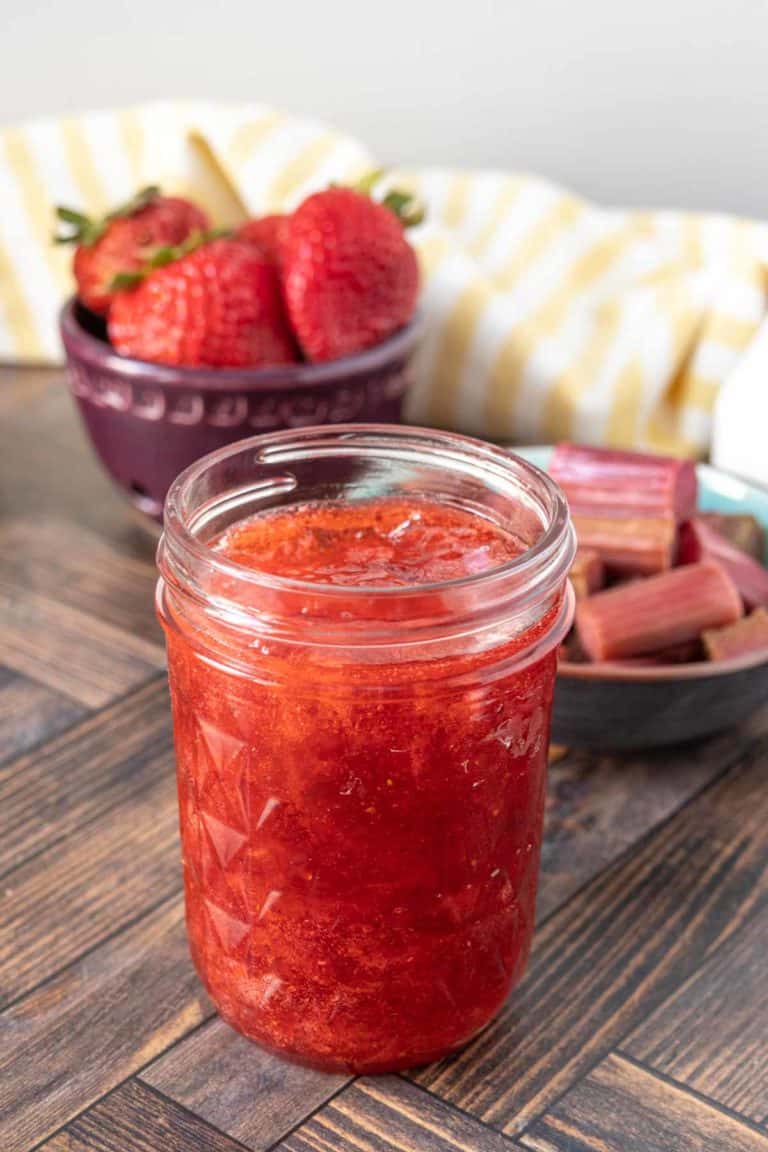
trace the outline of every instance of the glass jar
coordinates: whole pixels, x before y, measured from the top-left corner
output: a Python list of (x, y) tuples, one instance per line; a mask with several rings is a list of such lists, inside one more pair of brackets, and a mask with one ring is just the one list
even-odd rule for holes
[[(545, 474), (503, 450), (453, 434), (394, 426), (341, 426), (282, 432), (241, 442), (204, 458), (181, 475), (169, 493), (159, 554), (158, 611), (166, 633), (176, 749), (188, 932), (195, 966), (224, 1019), (259, 1043), (312, 1066), (361, 1072), (392, 1070), (440, 1059), (486, 1026), (524, 970), (532, 934), (543, 819), (548, 738), (558, 645), (570, 625), (573, 606), (567, 575), (575, 544), (563, 497)], [(234, 563), (213, 546), (230, 526), (263, 511), (309, 502), (371, 501), (395, 495), (452, 504), (503, 527), (521, 542), (521, 554), (496, 567), (441, 583), (389, 587), (347, 587), (279, 576)]]

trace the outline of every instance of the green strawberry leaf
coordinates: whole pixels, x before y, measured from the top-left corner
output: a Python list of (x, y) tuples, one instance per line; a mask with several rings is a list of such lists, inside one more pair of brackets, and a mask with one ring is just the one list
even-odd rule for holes
[(413, 194), (392, 190), (385, 195), (382, 204), (394, 212), (405, 228), (415, 226), (423, 221), (425, 217), (425, 210), (423, 205)]
[(145, 207), (160, 194), (160, 187), (152, 185), (142, 189), (122, 205), (100, 218), (92, 218), (83, 213), (65, 206), (56, 206), (56, 217), (60, 223), (68, 226), (69, 230), (56, 232), (52, 238), (54, 244), (74, 244), (88, 247), (93, 245), (100, 239), (110, 222), (133, 215)]
[(127, 201), (113, 210), (104, 217), (105, 222), (127, 217), (135, 214), (161, 195), (161, 188), (156, 185), (150, 185), (143, 188)]
[(165, 246), (157, 249), (138, 269), (118, 273), (112, 279), (108, 287), (109, 292), (134, 288), (154, 271), (175, 262), (214, 240), (232, 235), (230, 229), (219, 228), (211, 230), (194, 232), (179, 246)]
[(110, 282), (108, 286), (109, 292), (114, 292), (128, 290), (134, 288), (144, 280), (146, 273), (140, 271), (135, 272), (122, 272), (115, 275)]

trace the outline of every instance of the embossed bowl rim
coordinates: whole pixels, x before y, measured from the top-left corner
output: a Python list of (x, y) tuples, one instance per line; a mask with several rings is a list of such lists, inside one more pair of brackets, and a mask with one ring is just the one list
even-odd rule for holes
[(357, 377), (384, 370), (395, 361), (406, 358), (413, 350), (424, 329), (424, 314), (418, 309), (407, 325), (383, 342), (360, 353), (334, 360), (315, 363), (304, 362), (258, 368), (176, 367), (120, 356), (108, 343), (84, 329), (76, 314), (76, 297), (70, 297), (60, 311), (60, 329), (67, 356), (102, 370), (138, 382), (148, 382), (170, 388), (193, 388), (220, 391), (267, 391), (318, 387), (323, 385), (337, 386), (347, 380), (354, 384)]

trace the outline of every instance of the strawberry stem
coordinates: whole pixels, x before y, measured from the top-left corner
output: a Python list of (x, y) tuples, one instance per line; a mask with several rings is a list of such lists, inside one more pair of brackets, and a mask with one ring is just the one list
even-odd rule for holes
[(95, 221), (84, 214), (59, 205), (56, 209), (56, 217), (59, 222), (68, 226), (68, 230), (55, 232), (52, 238), (54, 244), (59, 245), (67, 244), (88, 245), (95, 243), (103, 232), (103, 228)]
[[(423, 203), (412, 193), (396, 189), (387, 192), (379, 202), (384, 206), (388, 208), (398, 217), (404, 228), (412, 227), (422, 222), (425, 217), (425, 209)], [(354, 190), (361, 194), (372, 198), (376, 187), (386, 175), (387, 170), (381, 167), (373, 169), (362, 177), (352, 186)]]
[(108, 289), (111, 293), (128, 290), (136, 287), (143, 281), (147, 274), (144, 270), (136, 272), (120, 272), (113, 277), (109, 284)]
[(371, 196), (376, 185), (384, 178), (387, 170), (383, 167), (372, 169), (358, 180), (353, 186), (353, 189), (364, 195)]
[(54, 244), (73, 244), (85, 246), (92, 246), (101, 238), (109, 223), (117, 219), (131, 216), (140, 211), (161, 194), (159, 186), (149, 185), (140, 190), (126, 202), (100, 218), (94, 218), (65, 206), (56, 206), (56, 217), (59, 222), (68, 226), (69, 231), (56, 233), (53, 237)]
[(108, 222), (117, 219), (131, 216), (140, 211), (155, 199), (161, 195), (160, 187), (156, 185), (149, 185), (140, 190), (127, 201), (106, 215), (104, 219)]
[(108, 284), (108, 291), (113, 292), (132, 289), (142, 282), (151, 272), (176, 261), (214, 240), (230, 236), (232, 232), (228, 229), (221, 228), (204, 231), (198, 231), (191, 233), (184, 242), (176, 246), (166, 246), (159, 248), (137, 269), (117, 273)]
[(423, 203), (412, 194), (393, 190), (386, 194), (382, 202), (384, 206), (393, 211), (405, 228), (415, 226), (421, 223), (425, 217), (425, 209)]

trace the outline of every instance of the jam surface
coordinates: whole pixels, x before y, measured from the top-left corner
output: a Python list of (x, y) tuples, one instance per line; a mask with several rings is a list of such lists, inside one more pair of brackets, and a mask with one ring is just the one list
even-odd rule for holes
[[(299, 641), (278, 659), (270, 643), (252, 645), (228, 667), (224, 643), (213, 658), (203, 652), (199, 631), (165, 617), (177, 756), (188, 929), (194, 962), (223, 1017), (258, 1042), (317, 1067), (367, 1072), (404, 1068), (439, 1058), (464, 1043), (490, 1020), (525, 967), (532, 932), (543, 817), (547, 744), (556, 656), (553, 651), (522, 667), (509, 658), (527, 638), (488, 647), (468, 663), (463, 649), (411, 666), (381, 664), (363, 679), (349, 654), (341, 676), (325, 679), (308, 667)], [(449, 580), (499, 566), (521, 551), (516, 538), (472, 512), (428, 500), (395, 498), (358, 504), (300, 505), (243, 521), (218, 541), (215, 548), (239, 564), (292, 578), (353, 587), (395, 587)], [(546, 619), (533, 630), (546, 633)]]
[(242, 565), (287, 578), (337, 586), (390, 588), (443, 582), (477, 574), (499, 566), (519, 555), (524, 546), (499, 526), (467, 510), (446, 503), (417, 499), (390, 498), (349, 504), (306, 504), (257, 516), (236, 525), (217, 542), (217, 550)]

